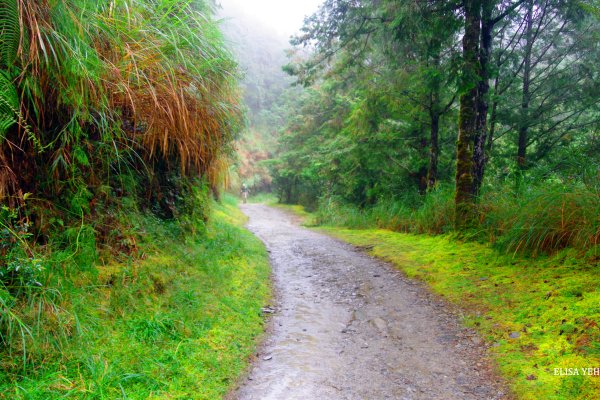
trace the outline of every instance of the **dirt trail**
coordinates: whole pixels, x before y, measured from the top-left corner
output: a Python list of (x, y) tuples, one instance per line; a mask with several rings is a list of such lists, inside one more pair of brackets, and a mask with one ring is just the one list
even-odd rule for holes
[(276, 302), (268, 336), (249, 375), (232, 397), (240, 400), (419, 399), (502, 399), (504, 390), (498, 379), (491, 371), (479, 338), (461, 327), (456, 317), (421, 285), (406, 278), (388, 265), (372, 258), (330, 237), (296, 226), (291, 216), (281, 211), (261, 205), (245, 205), (241, 208), (250, 218), (248, 226), (266, 245), (271, 256), (276, 294)]

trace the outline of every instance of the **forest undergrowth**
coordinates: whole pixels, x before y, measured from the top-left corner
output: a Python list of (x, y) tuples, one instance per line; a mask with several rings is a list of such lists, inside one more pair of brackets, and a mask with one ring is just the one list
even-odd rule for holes
[(34, 1), (0, 0), (0, 399), (91, 398), (218, 398), (224, 394), (244, 365), (262, 325), (258, 307), (267, 295), (268, 265), (263, 246), (240, 226), (243, 218), (229, 199), (224, 206), (213, 202), (226, 182), (234, 142), (243, 124), (238, 66), (223, 38), (213, 2), (201, 0)]

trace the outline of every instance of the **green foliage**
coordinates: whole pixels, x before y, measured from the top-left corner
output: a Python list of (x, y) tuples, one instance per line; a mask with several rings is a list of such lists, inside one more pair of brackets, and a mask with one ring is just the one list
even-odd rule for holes
[[(104, 184), (122, 190), (114, 177), (126, 169), (139, 175), (139, 180), (147, 179), (156, 182), (155, 175), (170, 174), (186, 177), (202, 175), (216, 188), (221, 175), (223, 155), (227, 152), (240, 121), (235, 63), (225, 46), (218, 26), (205, 3), (184, 0), (151, 2), (128, 0), (105, 4), (83, 0), (72, 2), (2, 2), (2, 52), (11, 54), (10, 66), (4, 62), (0, 70), (0, 123), (3, 140), (0, 156), (3, 171), (0, 175), (0, 195), (16, 205), (19, 191), (41, 192), (69, 203), (71, 194), (79, 201), (82, 190), (89, 192), (95, 202), (94, 189)], [(145, 188), (162, 196), (172, 191), (152, 183)], [(82, 208), (88, 213), (84, 204), (70, 204), (74, 208)], [(16, 169), (26, 169), (28, 173), (14, 174)], [(21, 129), (8, 129), (18, 121)], [(23, 165), (11, 165), (16, 158)]]
[[(480, 220), (464, 237), (492, 242), (500, 250), (510, 253), (522, 253), (530, 255), (551, 254), (566, 248), (573, 248), (588, 256), (598, 255), (600, 234), (600, 200), (597, 187), (573, 183), (548, 182), (543, 185), (531, 185), (523, 192), (515, 192), (510, 184), (497, 187), (485, 193), (480, 200)], [(416, 195), (416, 200), (405, 197), (390, 201), (382, 201), (371, 207), (360, 208), (349, 203), (329, 198), (322, 200), (315, 213), (317, 224), (363, 229), (370, 228), (379, 228), (408, 233), (426, 233), (435, 235), (453, 232), (454, 218), (454, 194), (451, 187), (440, 187), (422, 197)]]
[(23, 293), (28, 293), (32, 287), (39, 287), (43, 285), (38, 280), (42, 267), (38, 259), (10, 257), (10, 261), (0, 269), (0, 281), (5, 288), (12, 292), (13, 296), (17, 297)]
[(244, 105), (247, 110), (246, 127), (242, 131), (236, 144), (237, 154), (230, 183), (231, 188), (237, 192), (243, 183), (254, 192), (271, 190), (271, 177), (264, 161), (274, 156), (280, 128), (285, 122), (286, 115), (292, 112), (288, 104), (301, 89), (289, 87), (293, 80), (280, 69), (286, 61), (285, 50), (288, 46), (286, 37), (278, 32), (272, 31), (254, 16), (241, 12), (234, 4), (224, 4), (221, 12), (225, 18), (223, 25), (223, 31), (231, 45), (244, 75), (241, 81), (241, 87)]
[(178, 338), (176, 326), (172, 320), (163, 316), (157, 315), (152, 317), (149, 319), (137, 319), (130, 322), (128, 329), (130, 335), (137, 340), (145, 343), (152, 344), (160, 340), (162, 341), (170, 339), (177, 340)]
[(562, 184), (555, 182), (544, 185), (529, 187), (521, 193), (515, 193), (510, 190), (492, 192), (481, 201), (485, 210), (483, 214), (483, 228), (493, 241), (506, 250), (512, 252), (546, 253), (569, 247), (592, 252), (597, 254), (600, 237), (600, 198), (597, 189), (579, 184)]
[[(170, 375), (159, 376), (154, 367), (172, 359), (173, 374), (191, 370), (192, 359), (178, 363), (184, 345), (201, 339), (187, 328), (197, 319), (216, 319), (213, 310), (230, 319), (234, 312), (220, 309), (220, 296), (246, 297), (238, 308), (253, 307), (267, 291), (256, 282), (256, 293), (239, 293), (228, 286), (229, 281), (214, 279), (211, 289), (206, 286), (213, 269), (227, 271), (230, 265), (242, 266), (227, 276), (233, 280), (243, 273), (254, 279), (255, 268), (266, 269), (266, 264), (253, 264), (228, 247), (252, 248), (258, 259), (263, 249), (246, 236), (244, 243), (236, 243), (242, 228), (223, 222), (224, 238), (215, 226), (209, 235), (210, 191), (218, 192), (240, 122), (237, 64), (226, 47), (210, 0), (188, 0), (50, 1), (0, 0), (0, 360), (0, 398), (53, 398), (65, 396), (100, 398), (161, 396), (160, 391), (176, 397), (183, 393), (202, 393), (200, 398), (215, 398), (244, 363), (233, 358), (246, 355), (256, 332), (260, 329), (260, 319), (255, 311), (246, 331), (242, 328), (221, 374), (203, 389), (189, 391), (187, 382), (166, 388)], [(201, 306), (185, 313), (169, 310), (172, 297), (185, 290), (215, 295), (195, 299)], [(170, 344), (155, 360), (148, 345), (160, 342)], [(184, 354), (202, 358), (205, 348), (190, 345)], [(206, 383), (197, 371), (181, 378)], [(152, 253), (157, 263), (138, 261)], [(213, 325), (230, 334), (220, 321)], [(225, 245), (223, 249), (211, 243), (213, 239)], [(187, 288), (169, 286), (175, 282)]]
[(15, 298), (26, 296), (31, 294), (32, 289), (42, 286), (40, 282), (40, 273), (42, 270), (41, 261), (33, 252), (26, 243), (31, 238), (30, 227), (27, 223), (19, 219), (17, 210), (4, 206), (0, 207), (0, 287)]
[(361, 209), (348, 203), (327, 199), (321, 203), (315, 213), (317, 223), (321, 224), (362, 229), (373, 228), (380, 228), (403, 232), (438, 234), (447, 233), (453, 229), (453, 213), (454, 209), (453, 192), (450, 188), (442, 187), (428, 193), (422, 198), (416, 192), (411, 200), (410, 196), (393, 200), (383, 200), (373, 206)]
[[(549, 253), (568, 247), (595, 253), (598, 239), (598, 171), (600, 163), (598, 100), (599, 96), (597, 55), (599, 24), (579, 4), (560, 2), (462, 2), (458, 15), (448, 3), (382, 1), (378, 2), (329, 0), (310, 18), (292, 44), (311, 47), (311, 54), (298, 47), (287, 69), (308, 87), (290, 114), (281, 136), (278, 156), (268, 163), (281, 202), (300, 204), (316, 212), (318, 222), (355, 227), (382, 227), (404, 232), (441, 234), (458, 228), (464, 236), (493, 242), (508, 252)], [(460, 27), (465, 27), (464, 6), (474, 3), (478, 19), (473, 26), (490, 27), (491, 41), (484, 47), (482, 33), (472, 32), (475, 50), (460, 54)], [(461, 142), (461, 157), (457, 164), (458, 114), (462, 115), (469, 133)], [(528, 14), (528, 3), (537, 10), (532, 14), (534, 33), (522, 22)], [(459, 111), (454, 101), (461, 97), (468, 100)], [(456, 179), (461, 182), (457, 198)], [(517, 153), (523, 160), (515, 163)]]
[[(73, 397), (80, 398), (168, 398), (215, 399), (224, 396), (244, 368), (255, 347), (255, 338), (264, 330), (260, 310), (269, 296), (269, 265), (266, 251), (260, 241), (242, 227), (245, 219), (232, 198), (226, 197), (222, 205), (214, 203), (209, 224), (201, 218), (195, 220), (195, 235), (177, 220), (168, 221), (130, 210), (119, 217), (134, 225), (135, 231), (144, 233), (137, 244), (146, 256), (144, 260), (127, 258), (120, 262), (112, 258), (94, 264), (91, 269), (80, 271), (76, 258), (64, 259), (64, 254), (57, 252), (46, 260), (66, 269), (45, 268), (43, 282), (49, 284), (22, 303), (0, 290), (2, 339), (0, 343), (0, 399), (17, 399)], [(10, 331), (23, 337), (6, 340)], [(206, 207), (200, 195), (195, 204), (202, 208)], [(21, 351), (21, 340), (27, 345), (25, 355)]]
[(19, 46), (21, 43), (21, 33), (19, 19), (18, 0), (2, 0), (0, 3), (0, 67), (8, 67), (12, 66), (16, 59)]
[(5, 71), (0, 70), (0, 143), (3, 142), (5, 135), (8, 130), (17, 120), (19, 101), (16, 90), (12, 82)]
[(276, 196), (272, 193), (270, 193), (260, 192), (260, 193), (253, 195), (252, 194), (248, 200), (251, 203), (257, 203), (266, 204), (272, 206), (272, 205), (276, 205), (278, 200)]

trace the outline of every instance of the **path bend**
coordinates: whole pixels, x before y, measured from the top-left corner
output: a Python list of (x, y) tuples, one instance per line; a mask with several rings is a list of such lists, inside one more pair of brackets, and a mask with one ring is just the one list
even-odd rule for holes
[(472, 332), (462, 327), (457, 318), (445, 304), (427, 291), (422, 285), (407, 278), (387, 264), (374, 259), (348, 245), (320, 233), (299, 227), (289, 213), (262, 205), (248, 204), (241, 207), (249, 217), (248, 228), (264, 242), (271, 256), (275, 294), (274, 311), (267, 336), (248, 376), (230, 397), (239, 400), (371, 400), (389, 399), (412, 400), (480, 400), (505, 398), (503, 385), (492, 369), (481, 340)]

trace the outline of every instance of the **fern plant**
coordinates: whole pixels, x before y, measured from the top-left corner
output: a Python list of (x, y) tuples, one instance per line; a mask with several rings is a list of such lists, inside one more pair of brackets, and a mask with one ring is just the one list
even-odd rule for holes
[(17, 57), (19, 46), (21, 42), (21, 32), (19, 20), (19, 8), (17, 0), (0, 0), (0, 66), (6, 68), (12, 66)]
[(14, 85), (6, 72), (0, 70), (0, 143), (2, 142), (8, 129), (17, 121), (19, 102), (18, 95)]
[(9, 76), (7, 70), (13, 66), (17, 56), (21, 36), (19, 20), (19, 11), (17, 0), (0, 0), (0, 143), (4, 139), (6, 132), (17, 120), (19, 102), (17, 92), (12, 81)]

